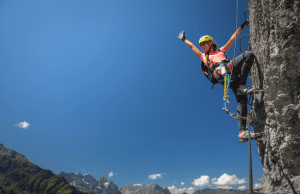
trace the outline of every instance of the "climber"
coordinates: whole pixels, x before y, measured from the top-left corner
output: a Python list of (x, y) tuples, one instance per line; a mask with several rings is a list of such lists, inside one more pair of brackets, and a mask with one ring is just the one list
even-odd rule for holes
[[(213, 43), (213, 38), (207, 35), (200, 38), (199, 43), (200, 48), (205, 52), (205, 54), (200, 51), (193, 43), (186, 39), (185, 34), (185, 30), (181, 32), (178, 37), (188, 45), (202, 61), (202, 69), (205, 75), (213, 84), (218, 83), (224, 84), (224, 79), (223, 75), (221, 71), (223, 72), (222, 68), (225, 68), (227, 72), (231, 72), (233, 66), (232, 78), (231, 79), (230, 86), (236, 98), (238, 104), (237, 111), (237, 116), (247, 117), (247, 92), (250, 88), (246, 84), (247, 78), (251, 68), (255, 56), (251, 51), (247, 51), (242, 54), (234, 59), (235, 60), (228, 61), (226, 55), (225, 55), (230, 48), (234, 42), (236, 37), (238, 37), (241, 31), (249, 22), (247, 19), (237, 30), (231, 37), (227, 43), (217, 51), (217, 45)], [(240, 142), (244, 142), (248, 140), (248, 131), (246, 131), (246, 120), (238, 120), (239, 126), (239, 133), (238, 137)], [(258, 134), (251, 132), (251, 139), (257, 138)]]

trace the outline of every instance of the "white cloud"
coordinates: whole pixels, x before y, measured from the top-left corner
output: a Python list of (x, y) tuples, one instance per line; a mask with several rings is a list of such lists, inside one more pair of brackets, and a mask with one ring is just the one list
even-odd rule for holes
[(195, 188), (194, 187), (190, 187), (188, 190), (188, 192), (194, 192)]
[(184, 185), (184, 182), (181, 182), (181, 185)]
[(132, 186), (142, 186), (142, 184), (135, 184)]
[(173, 194), (178, 194), (179, 192), (175, 186), (174, 185), (170, 187), (168, 187), (169, 191)]
[(111, 172), (108, 174), (109, 176), (110, 179), (113, 175), (113, 172)]
[(254, 187), (254, 189), (260, 189), (261, 185), (260, 183), (256, 183)]
[(194, 179), (194, 182), (192, 182), (193, 185), (203, 187), (203, 186), (207, 186), (209, 183), (209, 176), (205, 175), (201, 176), (200, 178), (196, 179)]
[(232, 189), (232, 187), (228, 186), (219, 186), (216, 188), (225, 189)]
[(83, 168), (82, 173), (84, 170)]
[(23, 122), (19, 122), (21, 123), (14, 125), (20, 128), (27, 129), (28, 128), (30, 124), (25, 121)]
[(172, 190), (173, 190), (177, 189), (176, 190), (178, 189), (173, 185), (173, 186), (167, 188), (171, 191)]
[(229, 174), (224, 173), (221, 177), (217, 179), (218, 178), (215, 178), (211, 180), (213, 184), (220, 185), (229, 185), (240, 184), (244, 184), (246, 182), (245, 179), (239, 179), (235, 177), (237, 176), (233, 174), (232, 176), (228, 175)]
[(177, 189), (174, 185), (170, 187), (168, 187), (169, 191), (173, 194), (177, 194), (185, 192), (189, 194), (193, 194), (195, 189), (196, 188), (190, 187), (189, 189), (185, 188), (183, 188)]
[(151, 179), (162, 178), (162, 175), (161, 177), (162, 174), (151, 174), (153, 175), (149, 175), (150, 180)]
[(246, 188), (246, 186), (244, 185), (237, 188), (239, 190), (245, 190)]

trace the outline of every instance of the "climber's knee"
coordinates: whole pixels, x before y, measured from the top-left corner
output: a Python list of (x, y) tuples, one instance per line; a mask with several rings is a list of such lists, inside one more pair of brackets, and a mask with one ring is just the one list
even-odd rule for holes
[(250, 51), (245, 51), (247, 52), (246, 55), (247, 56), (245, 60), (245, 64), (246, 66), (251, 68), (254, 61), (255, 55)]
[(247, 57), (252, 57), (253, 56), (254, 58), (254, 53), (250, 51), (245, 51), (244, 53), (246, 58)]
[(245, 51), (248, 53), (246, 55), (248, 60), (252, 63), (253, 62), (255, 57), (254, 53), (250, 51)]
[(249, 61), (251, 62), (248, 61), (244, 63), (246, 64), (245, 65), (250, 68), (252, 67), (253, 61)]

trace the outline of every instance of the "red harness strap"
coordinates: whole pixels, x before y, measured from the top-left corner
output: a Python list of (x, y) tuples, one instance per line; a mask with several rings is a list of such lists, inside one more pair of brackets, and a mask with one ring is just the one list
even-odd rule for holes
[[(210, 54), (207, 54), (205, 55), (207, 60), (205, 65), (210, 69), (210, 65), (209, 65), (211, 61), (210, 62), (209, 55)], [(217, 74), (222, 74), (220, 72), (215, 69), (213, 73), (214, 78), (215, 76), (215, 72), (219, 73)], [(229, 73), (231, 72), (232, 66), (232, 59), (230, 62), (230, 66)], [(223, 53), (220, 49), (218, 51), (222, 52)], [(226, 59), (228, 60), (226, 56), (225, 54)]]

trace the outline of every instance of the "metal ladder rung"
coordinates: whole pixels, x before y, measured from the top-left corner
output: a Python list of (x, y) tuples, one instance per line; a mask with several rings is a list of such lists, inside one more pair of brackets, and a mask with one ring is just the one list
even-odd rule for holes
[[(262, 139), (263, 133), (262, 136), (258, 137), (251, 138), (251, 140), (258, 140)], [(246, 139), (244, 140), (238, 141), (241, 143), (248, 142), (250, 140)]]
[(235, 113), (230, 113), (228, 109), (222, 107), (223, 110), (232, 117), (238, 120), (247, 120), (251, 121), (248, 123), (252, 123), (254, 121), (265, 125), (270, 126), (270, 125), (266, 123), (261, 121), (254, 118), (255, 119), (250, 118), (249, 119), (247, 114), (247, 117), (240, 116), (236, 116)]
[(253, 89), (251, 89), (241, 95), (248, 95), (253, 93), (264, 92), (264, 90), (259, 90), (255, 88)]

